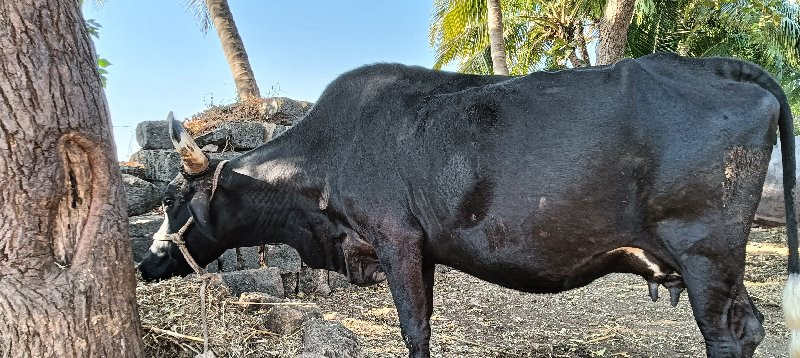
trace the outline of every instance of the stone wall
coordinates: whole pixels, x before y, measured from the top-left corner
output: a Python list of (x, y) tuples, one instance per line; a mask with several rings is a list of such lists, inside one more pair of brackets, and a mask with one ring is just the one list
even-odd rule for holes
[[(128, 206), (130, 235), (134, 259), (137, 263), (147, 253), (152, 242), (152, 237), (163, 221), (163, 214), (159, 213), (162, 194), (167, 185), (179, 172), (181, 161), (170, 140), (166, 121), (144, 121), (137, 126), (136, 139), (142, 149), (133, 154), (128, 162), (120, 163)], [(280, 296), (294, 296), (313, 293), (328, 294), (333, 290), (348, 285), (346, 278), (337, 273), (305, 267), (296, 251), (287, 245), (268, 245), (263, 247), (248, 247), (228, 250), (219, 258), (207, 266), (208, 271), (219, 273), (219, 277), (235, 290), (261, 291)], [(271, 117), (264, 121), (233, 121), (220, 123), (215, 129), (194, 139), (198, 144), (212, 159), (231, 159), (259, 146), (280, 135), (298, 122), (309, 108), (309, 104), (284, 98), (266, 102), (271, 104), (266, 112)]]

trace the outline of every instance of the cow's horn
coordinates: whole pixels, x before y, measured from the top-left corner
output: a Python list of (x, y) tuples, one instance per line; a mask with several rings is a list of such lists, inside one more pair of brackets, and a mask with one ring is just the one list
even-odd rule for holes
[(170, 110), (167, 120), (169, 124), (169, 134), (175, 148), (180, 155), (183, 163), (184, 171), (190, 174), (196, 174), (202, 172), (208, 168), (209, 164), (208, 158), (201, 150), (185, 130), (181, 122), (177, 121)]

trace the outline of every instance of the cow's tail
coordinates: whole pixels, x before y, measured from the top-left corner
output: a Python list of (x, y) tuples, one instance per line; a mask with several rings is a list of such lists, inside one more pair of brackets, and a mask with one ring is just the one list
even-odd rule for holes
[(784, 93), (775, 81), (770, 79), (774, 86), (770, 90), (780, 102), (779, 131), (780, 136), (783, 173), (784, 200), (786, 219), (787, 244), (789, 253), (788, 264), (788, 278), (784, 290), (782, 303), (785, 321), (787, 326), (792, 332), (789, 351), (790, 358), (800, 358), (800, 262), (798, 258), (798, 242), (797, 219), (795, 204), (796, 173), (795, 140), (793, 129), (793, 120), (789, 105)]
[(790, 340), (789, 358), (800, 358), (800, 261), (798, 257), (798, 242), (797, 219), (795, 204), (796, 173), (795, 140), (793, 129), (793, 120), (789, 105), (784, 93), (776, 83), (776, 88), (771, 91), (780, 102), (779, 130), (782, 157), (784, 197), (786, 220), (786, 229), (788, 240), (787, 244), (789, 253), (788, 264), (788, 278), (784, 290), (782, 303), (785, 321), (788, 328), (792, 330), (792, 336)]
[(798, 256), (798, 243), (797, 218), (795, 204), (796, 172), (795, 143), (793, 124), (793, 119), (789, 104), (785, 94), (776, 81), (762, 70), (763, 75), (759, 76), (759, 85), (771, 92), (778, 99), (780, 106), (780, 111), (778, 123), (782, 157), (784, 198), (786, 221), (787, 244), (789, 253), (788, 264), (788, 278), (784, 290), (782, 303), (785, 321), (792, 334), (789, 351), (790, 358), (800, 358), (800, 262)]
[(782, 159), (784, 197), (786, 221), (787, 244), (789, 253), (788, 264), (788, 276), (787, 283), (784, 289), (782, 303), (785, 321), (792, 334), (790, 342), (789, 353), (789, 358), (800, 358), (800, 262), (798, 256), (798, 243), (797, 218), (795, 204), (796, 171), (795, 142), (792, 113), (785, 93), (775, 79), (758, 66), (742, 61), (732, 67), (730, 61), (726, 61), (716, 69), (732, 70), (729, 74), (740, 80), (755, 83), (772, 93), (780, 105), (778, 125)]

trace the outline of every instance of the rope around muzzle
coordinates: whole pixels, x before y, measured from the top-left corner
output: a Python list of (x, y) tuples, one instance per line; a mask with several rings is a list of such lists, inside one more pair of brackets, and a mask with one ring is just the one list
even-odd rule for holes
[[(204, 268), (200, 266), (189, 252), (184, 236), (189, 227), (194, 223), (194, 217), (190, 216), (186, 223), (175, 233), (166, 235), (168, 240), (176, 244), (187, 262), (196, 274), (196, 279), (201, 281), (200, 291), (201, 311), (204, 344), (203, 353), (195, 356), (195, 358), (215, 358), (214, 354), (209, 348), (209, 336), (206, 313), (206, 301), (205, 296), (210, 276)], [(212, 180), (211, 194), (209, 198), (209, 204), (214, 195), (222, 168), (229, 161), (225, 160), (217, 164)]]

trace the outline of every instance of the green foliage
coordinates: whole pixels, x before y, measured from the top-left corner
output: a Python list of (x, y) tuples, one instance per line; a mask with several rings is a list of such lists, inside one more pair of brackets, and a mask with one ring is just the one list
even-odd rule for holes
[[(525, 74), (537, 69), (553, 69), (565, 67), (568, 61), (574, 66), (588, 64), (587, 41), (590, 35), (586, 30), (587, 20), (599, 17), (602, 11), (603, 2), (599, 0), (570, 0), (548, 1), (522, 0), (501, 0), (504, 34), (509, 67), (511, 74)], [(434, 67), (438, 69), (452, 62), (458, 62), (459, 71), (471, 73), (488, 74), (492, 72), (486, 16), (486, 0), (434, 0), (433, 17), (429, 33), (430, 44), (436, 49), (437, 58)]]
[[(97, 58), (97, 64), (98, 72), (100, 76), (103, 87), (105, 87), (107, 82), (107, 77), (108, 71), (106, 68), (112, 64), (106, 59), (99, 56), (99, 54), (96, 54)], [(92, 19), (85, 20), (85, 25), (90, 35), (95, 38), (99, 38), (99, 31), (102, 27), (96, 20)]]
[[(788, 97), (794, 113), (800, 113), (800, 9), (794, 0), (637, 0), (634, 18), (629, 28), (626, 56), (638, 57), (657, 52), (673, 52), (693, 57), (722, 56), (736, 57), (754, 62), (767, 70), (780, 82)], [(605, 0), (501, 0), (507, 59), (511, 73), (519, 75), (542, 69), (557, 69), (590, 65), (587, 45), (596, 41), (596, 32), (605, 4)], [(439, 69), (450, 63), (456, 63), (460, 72), (490, 74), (492, 70), (487, 27), (486, 0), (435, 0), (429, 35), (431, 45), (436, 51), (436, 61), (433, 67)]]
[(637, 13), (628, 32), (627, 56), (637, 57), (656, 52), (675, 52), (683, 55), (699, 57), (714, 56), (729, 56), (748, 60), (759, 65), (768, 71), (780, 82), (788, 97), (794, 113), (800, 113), (800, 12), (796, 3), (779, 0), (745, 1), (737, 0), (707, 0), (701, 1), (679, 0), (638, 0)]

